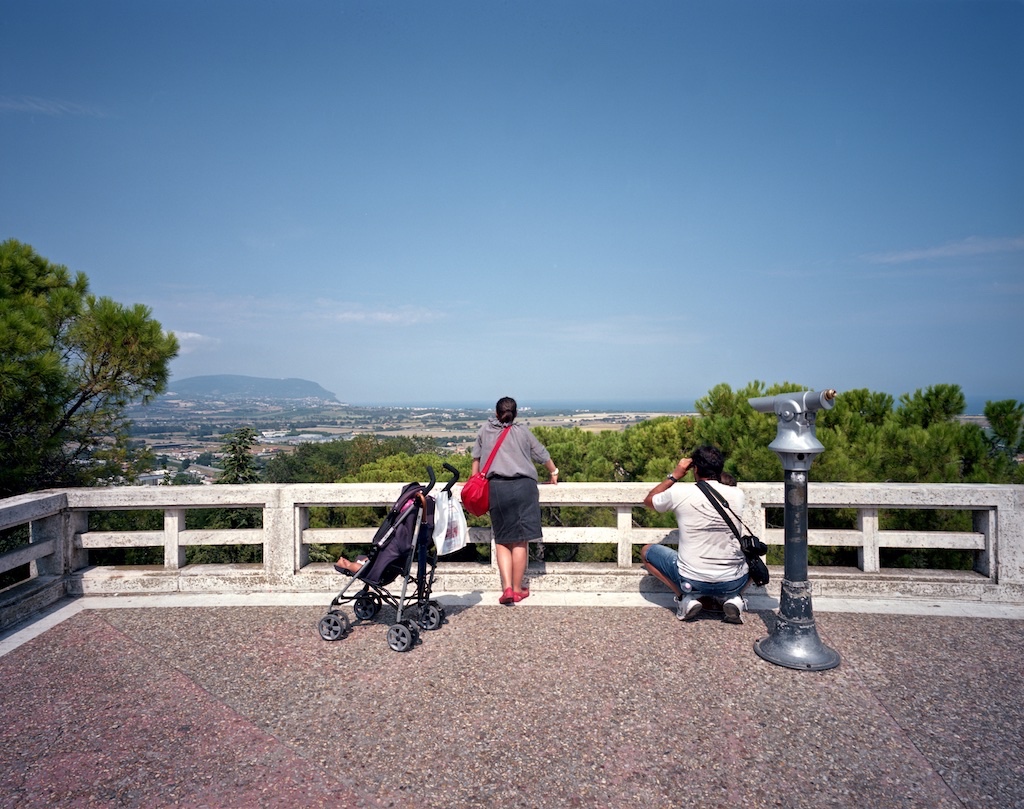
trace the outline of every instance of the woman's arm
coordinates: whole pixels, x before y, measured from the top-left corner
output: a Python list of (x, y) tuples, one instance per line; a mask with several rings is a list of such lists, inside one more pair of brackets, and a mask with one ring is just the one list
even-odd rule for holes
[(549, 458), (545, 464), (546, 467), (550, 474), (550, 484), (557, 484), (558, 480), (559, 470), (553, 461)]

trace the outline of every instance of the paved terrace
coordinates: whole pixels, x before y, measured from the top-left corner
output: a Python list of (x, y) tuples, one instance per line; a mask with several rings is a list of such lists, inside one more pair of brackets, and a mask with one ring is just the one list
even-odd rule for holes
[(794, 671), (760, 660), (751, 647), (773, 625), (772, 597), (753, 597), (743, 626), (727, 625), (711, 612), (685, 624), (676, 620), (666, 593), (536, 593), (517, 607), (498, 607), (496, 591), (441, 595), (449, 621), (406, 654), (394, 654), (385, 643), (388, 610), (335, 643), (322, 641), (315, 628), (331, 597), (313, 594), (108, 596), (65, 599), (0, 637), (0, 805), (7, 807), (80, 806), (163, 807), (789, 807), (1024, 807), (1024, 607), (947, 600), (814, 600), (818, 633), (842, 658), (840, 667), (823, 672)]
[[(29, 565), (31, 578), (0, 595), (0, 807), (534, 807), (1024, 807), (1024, 487), (906, 484), (810, 484), (809, 506), (854, 509), (854, 529), (809, 532), (808, 543), (856, 547), (858, 568), (811, 570), (818, 635), (842, 656), (839, 668), (813, 673), (778, 667), (756, 656), (752, 644), (771, 630), (783, 571), (773, 567), (771, 585), (751, 591), (746, 624), (730, 626), (708, 612), (692, 622), (677, 622), (667, 594), (635, 564), (633, 548), (647, 541), (675, 542), (674, 531), (639, 527), (633, 516), (647, 484), (568, 484), (541, 488), (544, 505), (598, 507), (614, 513), (609, 528), (546, 527), (545, 543), (612, 543), (617, 561), (589, 568), (550, 564), (531, 571), (533, 596), (516, 607), (497, 606), (497, 572), (485, 565), (441, 564), (435, 593), (450, 614), (447, 623), (405, 654), (387, 647), (388, 609), (338, 642), (321, 641), (316, 626), (341, 583), (328, 564), (310, 562), (311, 545), (368, 541), (374, 529), (311, 528), (313, 510), (391, 504), (401, 488), (394, 484), (308, 485), (63, 489), (0, 501), (0, 529), (27, 533), (27, 544), (0, 555), (0, 572)], [(956, 548), (975, 554), (971, 571), (894, 571), (880, 565), (885, 548)], [(971, 512), (971, 531), (884, 531), (880, 517), (888, 509), (953, 509)], [(782, 484), (746, 483), (746, 522), (772, 545), (784, 542), (766, 514), (782, 505)], [(238, 531), (190, 529), (191, 508), (248, 507), (262, 509), (262, 528)], [(262, 544), (262, 565), (185, 565), (187, 545)], [(92, 512), (143, 508), (163, 513), (163, 531), (101, 532), (90, 526)], [(162, 546), (164, 565), (153, 568), (105, 568), (89, 565), (93, 548)], [(488, 530), (476, 527), (474, 541), (488, 541)]]

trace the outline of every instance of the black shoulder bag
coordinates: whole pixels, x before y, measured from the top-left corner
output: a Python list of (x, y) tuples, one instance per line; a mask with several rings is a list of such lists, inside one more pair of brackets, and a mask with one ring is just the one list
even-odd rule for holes
[(742, 551), (746, 559), (750, 577), (754, 584), (763, 586), (769, 582), (770, 576), (768, 569), (761, 557), (767, 552), (767, 546), (758, 538), (749, 533), (741, 535), (736, 526), (725, 510), (726, 508), (735, 515), (744, 529), (749, 531), (740, 517), (733, 512), (727, 501), (705, 481), (701, 480), (696, 485), (705, 495), (720, 514), (739, 542)]

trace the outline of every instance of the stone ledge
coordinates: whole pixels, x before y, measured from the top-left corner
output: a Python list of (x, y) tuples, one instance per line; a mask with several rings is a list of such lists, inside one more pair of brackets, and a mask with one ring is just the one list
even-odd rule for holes
[[(347, 582), (326, 563), (312, 563), (293, 576), (272, 576), (265, 573), (261, 565), (190, 565), (176, 571), (155, 567), (94, 567), (75, 572), (67, 578), (66, 592), (74, 596), (155, 593), (234, 593), (271, 592), (332, 594), (340, 591)], [(846, 598), (942, 598), (976, 602), (1018, 602), (1024, 600), (1024, 587), (998, 584), (973, 571), (884, 570), (878, 573), (864, 573), (854, 568), (811, 568), (809, 575), (815, 595)], [(664, 586), (640, 567), (624, 569), (605, 564), (551, 563), (530, 566), (527, 576), (531, 587), (539, 592), (624, 593), (664, 592)], [(432, 591), (439, 593), (452, 592), (489, 591), (497, 588), (498, 572), (488, 564), (464, 563), (443, 563), (437, 567)], [(772, 580), (767, 587), (749, 587), (749, 596), (779, 597), (783, 572), (782, 566), (770, 566)]]
[(65, 580), (57, 576), (42, 576), (31, 580), (14, 585), (0, 592), (0, 631), (19, 623), (56, 602), (66, 595)]

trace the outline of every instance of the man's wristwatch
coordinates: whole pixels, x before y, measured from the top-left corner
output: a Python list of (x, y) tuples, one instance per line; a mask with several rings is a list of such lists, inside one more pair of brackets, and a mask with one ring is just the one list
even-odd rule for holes
[(667, 480), (671, 480), (673, 483), (678, 482), (678, 480), (674, 475), (670, 474), (669, 473), (666, 477)]

